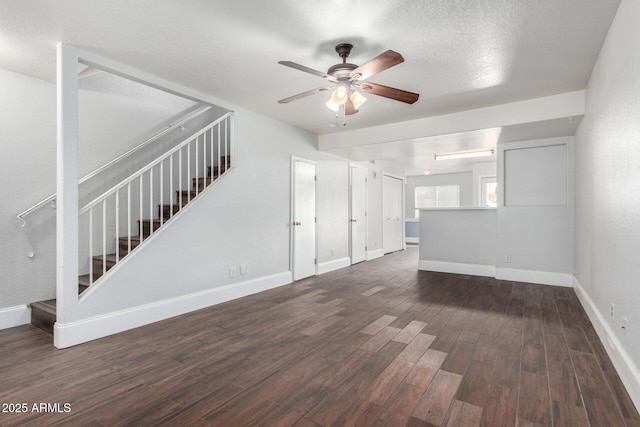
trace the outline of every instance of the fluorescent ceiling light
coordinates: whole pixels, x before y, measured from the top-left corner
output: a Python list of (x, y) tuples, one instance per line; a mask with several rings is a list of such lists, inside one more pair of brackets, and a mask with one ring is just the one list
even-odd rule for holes
[(446, 160), (453, 159), (468, 158), (485, 156), (494, 155), (494, 149), (488, 149), (486, 150), (464, 151), (444, 153), (435, 154), (435, 160)]

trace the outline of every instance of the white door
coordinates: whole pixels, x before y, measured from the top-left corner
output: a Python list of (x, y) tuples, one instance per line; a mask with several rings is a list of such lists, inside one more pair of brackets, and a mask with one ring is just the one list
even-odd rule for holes
[(404, 222), (402, 204), (403, 206), (403, 180), (385, 175), (383, 177), (383, 248), (384, 254), (404, 249)]
[(366, 260), (366, 177), (367, 169), (360, 167), (350, 166), (350, 180), (351, 184), (350, 193), (350, 208), (351, 214), (350, 218), (351, 238), (351, 263), (354, 264)]
[(292, 219), (293, 247), (293, 279), (297, 280), (311, 276), (316, 274), (316, 179), (316, 168), (315, 164), (301, 160), (293, 160), (293, 215)]

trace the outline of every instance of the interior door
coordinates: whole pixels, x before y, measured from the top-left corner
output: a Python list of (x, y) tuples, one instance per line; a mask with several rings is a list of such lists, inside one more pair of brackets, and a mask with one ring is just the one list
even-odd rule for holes
[(404, 222), (402, 206), (403, 202), (403, 180), (385, 175), (383, 177), (383, 248), (384, 254), (404, 249)]
[(293, 280), (299, 280), (316, 274), (316, 164), (302, 160), (293, 160), (293, 213), (292, 217), (293, 251)]
[(350, 230), (351, 242), (350, 240), (351, 256), (351, 265), (366, 260), (366, 176), (367, 171), (364, 167), (351, 166), (350, 169)]

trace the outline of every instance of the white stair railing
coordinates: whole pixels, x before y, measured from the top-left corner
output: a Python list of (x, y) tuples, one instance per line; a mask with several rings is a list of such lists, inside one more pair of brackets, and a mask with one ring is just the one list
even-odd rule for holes
[[(118, 263), (137, 246), (153, 236), (161, 225), (178, 213), (180, 209), (200, 194), (209, 185), (232, 167), (234, 162), (232, 138), (233, 113), (227, 113), (182, 142), (84, 206), (79, 210), (80, 246), (80, 270), (87, 272), (85, 283), (90, 285), (106, 274), (107, 270)], [(154, 206), (159, 206), (156, 219)]]
[[(153, 143), (165, 135), (178, 128), (182, 128), (186, 123), (211, 109), (211, 106), (203, 106), (192, 112), (190, 112), (164, 129), (156, 133), (135, 147), (131, 149), (114, 159), (103, 165), (97, 169), (81, 178), (77, 184), (83, 184), (118, 162), (123, 159), (128, 157), (136, 152)], [(20, 222), (20, 226), (24, 227), (27, 223), (26, 217), (47, 204), (54, 208), (56, 207), (56, 193), (44, 199), (17, 215), (17, 218)]]

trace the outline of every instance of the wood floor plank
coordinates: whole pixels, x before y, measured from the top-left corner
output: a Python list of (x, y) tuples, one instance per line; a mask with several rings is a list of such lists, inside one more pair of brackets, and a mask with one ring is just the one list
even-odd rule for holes
[(454, 400), (449, 413), (443, 427), (475, 427), (480, 425), (483, 410), (482, 407), (478, 407), (468, 403), (457, 400)]
[(520, 374), (519, 401), (518, 408), (518, 418), (526, 420), (539, 425), (552, 426), (551, 406), (549, 394), (549, 389), (546, 376), (528, 372), (523, 370)]
[(71, 413), (0, 413), (0, 426), (135, 425), (184, 426), (249, 425), (343, 426), (398, 425), (429, 427), (447, 425), (480, 426), (614, 426), (640, 427), (640, 417), (573, 289), (445, 273), (417, 271), (418, 248), (410, 249), (239, 299), (63, 350), (54, 349), (49, 335), (29, 325), (0, 330), (0, 402), (70, 402)]
[(416, 407), (411, 416), (436, 425), (440, 425), (444, 422), (454, 398), (456, 392), (461, 381), (462, 376), (460, 375), (440, 370), (435, 376), (426, 392)]

